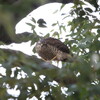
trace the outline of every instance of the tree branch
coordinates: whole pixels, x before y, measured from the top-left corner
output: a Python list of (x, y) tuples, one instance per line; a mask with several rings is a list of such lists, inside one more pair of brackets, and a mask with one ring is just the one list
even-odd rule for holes
[[(0, 47), (0, 58), (3, 58), (4, 59), (3, 62), (9, 61), (8, 60), (11, 56), (13, 61), (14, 57), (16, 57), (16, 61), (15, 59), (12, 64), (13, 64), (13, 67), (18, 66), (31, 66), (33, 64), (37, 66), (31, 67), (35, 70), (38, 71), (38, 70), (47, 68), (47, 69), (51, 68), (49, 69), (54, 68), (55, 68), (57, 67), (49, 63), (45, 62), (42, 60), (37, 58), (35, 55), (31, 56), (25, 54), (19, 51), (7, 49), (1, 49)], [(1, 64), (2, 63), (2, 59), (0, 59)]]

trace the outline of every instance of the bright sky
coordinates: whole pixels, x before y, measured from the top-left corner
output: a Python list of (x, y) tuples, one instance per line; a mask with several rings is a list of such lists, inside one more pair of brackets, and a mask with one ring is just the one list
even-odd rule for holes
[[(64, 20), (62, 20), (62, 18), (61, 14), (64, 14), (69, 15), (70, 10), (71, 12), (71, 8), (73, 5), (72, 3), (68, 4), (67, 3), (61, 11), (60, 9), (62, 5), (61, 3), (48, 3), (50, 4), (46, 4), (42, 6), (41, 6), (35, 10), (30, 13), (16, 25), (16, 33), (26, 32), (24, 31), (32, 32), (31, 27), (26, 24), (26, 22), (31, 23), (32, 23), (31, 18), (33, 17), (36, 21), (41, 18), (45, 20), (47, 23), (47, 28), (39, 28), (37, 24), (34, 24), (38, 27), (36, 27), (36, 31), (39, 35), (39, 32), (44, 33), (44, 35), (48, 33), (49, 31), (50, 33), (50, 29), (51, 31), (53, 27), (54, 29), (54, 25), (52, 28), (52, 24), (57, 22), (58, 20), (60, 24), (61, 23), (65, 23), (63, 22), (67, 21), (66, 24), (69, 20), (73, 19), (68, 17), (68, 19)], [(24, 27), (22, 27), (22, 22), (24, 25)]]

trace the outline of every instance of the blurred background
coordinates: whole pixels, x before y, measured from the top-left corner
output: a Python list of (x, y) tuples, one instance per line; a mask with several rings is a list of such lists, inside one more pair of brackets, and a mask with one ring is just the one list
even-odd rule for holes
[[(100, 0), (76, 0), (78, 1), (72, 0), (16, 0), (0, 0), (0, 99), (3, 100), (67, 100), (99, 100), (100, 96), (100, 40)], [(35, 49), (34, 51), (34, 46), (39, 39), (44, 38), (51, 36), (60, 39), (69, 47), (72, 53), (76, 56), (76, 60), (73, 62), (66, 62), (62, 63), (62, 68), (59, 68), (55, 65), (45, 62), (39, 58), (36, 54)], [(53, 14), (60, 14), (62, 19), (55, 19), (56, 21), (53, 20), (52, 24), (50, 24), (50, 29), (47, 33), (43, 34), (43, 32), (36, 30), (37, 26), (42, 30), (48, 28), (49, 21), (42, 18), (38, 19), (34, 18), (30, 13), (31, 12), (39, 7), (50, 3), (55, 3), (53, 2), (59, 3), (60, 6), (58, 7), (59, 11), (54, 9)], [(26, 31), (20, 34), (19, 32), (16, 33), (16, 26), (22, 19), (27, 17), (27, 14), (31, 20), (25, 24), (29, 26), (32, 31), (30, 32)], [(29, 49), (30, 55), (22, 51), (24, 50), (18, 50), (19, 47), (24, 48), (27, 52)], [(71, 9), (68, 14), (68, 9), (65, 7), (72, 3), (74, 4), (69, 8)], [(20, 45), (20, 46), (13, 50), (8, 47), (15, 46)], [(29, 43), (30, 47), (25, 46), (26, 43)], [(68, 20), (69, 16), (73, 19)], [(61, 12), (64, 8), (64, 13)], [(21, 26), (24, 27), (25, 23)], [(53, 28), (57, 26), (57, 29)], [(52, 4), (50, 5), (52, 8)], [(24, 45), (19, 44), (25, 44)]]

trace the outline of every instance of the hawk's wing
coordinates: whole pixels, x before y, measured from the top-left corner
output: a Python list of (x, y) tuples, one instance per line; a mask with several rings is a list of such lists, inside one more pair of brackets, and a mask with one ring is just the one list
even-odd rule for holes
[(54, 38), (48, 37), (50, 38), (48, 38), (41, 40), (41, 43), (45, 44), (49, 44), (49, 45), (53, 46), (59, 50), (66, 53), (70, 53), (70, 51), (66, 45), (59, 40)]

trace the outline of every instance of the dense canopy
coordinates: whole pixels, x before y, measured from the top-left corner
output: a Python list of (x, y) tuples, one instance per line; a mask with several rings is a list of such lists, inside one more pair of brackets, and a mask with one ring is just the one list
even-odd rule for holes
[[(43, 0), (45, 1), (39, 0), (1, 0), (0, 3), (0, 100), (67, 100), (99, 100), (100, 98), (100, 4), (99, 0), (60, 0), (59, 1), (59, 2), (64, 3), (61, 7), (60, 11), (64, 7), (66, 3), (73, 2), (74, 4), (71, 11), (69, 15), (63, 14), (61, 16), (65, 15), (62, 21), (70, 16), (74, 17), (73, 18), (72, 21), (66, 22), (65, 22), (70, 28), (70, 32), (68, 35), (67, 32), (68, 32), (67, 27), (64, 23), (59, 24), (59, 20), (57, 23), (53, 23), (52, 26), (58, 26), (59, 28), (59, 32), (58, 32), (53, 29), (48, 33), (44, 36), (44, 38), (48, 38), (52, 32), (52, 37), (59, 39), (63, 32), (65, 33), (64, 42), (70, 49), (73, 54), (77, 56), (77, 61), (71, 62), (63, 62), (62, 64), (62, 68), (58, 68), (58, 67), (52, 64), (46, 62), (42, 60), (36, 55), (32, 55), (32, 56), (24, 54), (23, 52), (6, 48), (7, 49), (1, 48), (1, 47), (5, 45), (7, 46), (11, 44), (12, 43), (20, 43), (30, 41), (33, 46), (42, 38), (35, 30), (36, 26), (34, 25), (38, 24), (38, 27), (45, 28), (47, 28), (43, 25), (47, 23), (42, 20), (43, 24), (39, 21), (37, 22), (33, 17), (32, 19), (33, 23), (37, 23), (32, 25), (32, 23), (27, 23), (31, 28), (33, 31), (32, 35), (31, 33), (25, 32), (21, 34), (15, 34), (15, 25), (24, 17), (34, 9), (46, 3), (52, 2), (52, 0)], [(36, 53), (33, 47), (33, 53), (36, 54)], [(57, 0), (53, 0), (57, 2), (58, 0)], [(56, 13), (56, 11), (53, 12)]]

